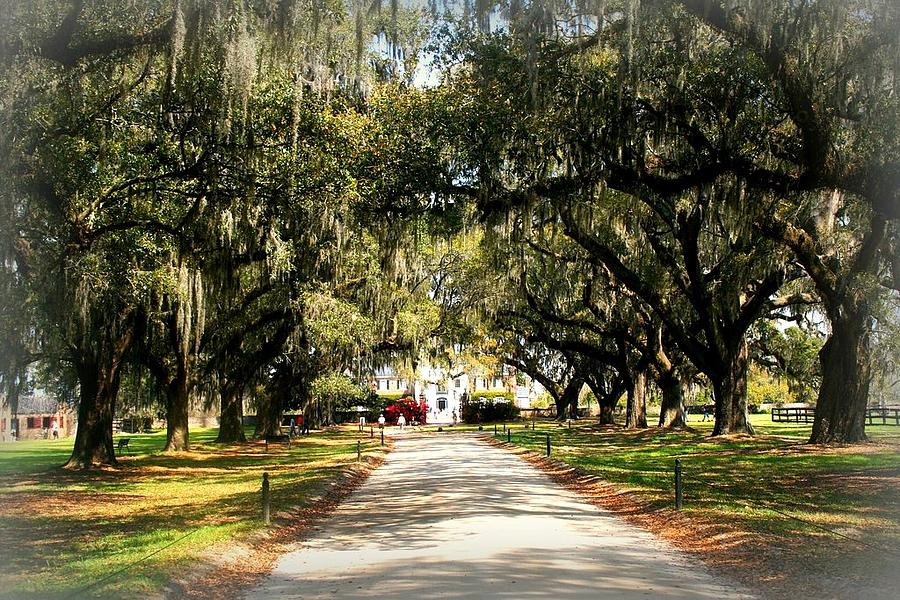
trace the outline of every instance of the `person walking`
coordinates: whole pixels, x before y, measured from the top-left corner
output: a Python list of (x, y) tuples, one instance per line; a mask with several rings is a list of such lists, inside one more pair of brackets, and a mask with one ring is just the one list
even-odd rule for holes
[(405, 416), (401, 414), (398, 418), (398, 424), (400, 428), (401, 431), (404, 430), (406, 422)]
[(379, 416), (378, 420), (379, 428), (384, 429), (386, 420), (384, 415), (383, 414)]

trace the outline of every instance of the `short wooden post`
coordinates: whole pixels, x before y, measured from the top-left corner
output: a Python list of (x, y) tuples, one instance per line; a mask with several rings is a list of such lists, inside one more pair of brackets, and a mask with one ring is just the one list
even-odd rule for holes
[(381, 446), (384, 446), (384, 429), (382, 429), (381, 432)]
[(546, 456), (549, 457), (551, 456), (551, 444), (550, 435), (548, 432), (546, 435)]
[(507, 430), (507, 442), (510, 443), (511, 441), (511, 428)]
[(494, 435), (496, 436), (498, 432), (497, 424), (495, 422), (494, 431)]
[(504, 432), (507, 431), (507, 426), (505, 422), (503, 425), (503, 428)]
[(270, 524), (270, 487), (269, 476), (267, 472), (264, 472), (262, 482), (262, 508), (263, 520), (266, 525)]
[(358, 439), (357, 444), (357, 462), (361, 462), (361, 443)]
[[(534, 432), (535, 428), (535, 420), (532, 420), (532, 429)], [(527, 425), (526, 426), (527, 428)]]
[(374, 428), (372, 425), (370, 428), (370, 438), (374, 438)]
[(682, 468), (680, 459), (675, 459), (675, 504), (676, 510), (682, 510)]

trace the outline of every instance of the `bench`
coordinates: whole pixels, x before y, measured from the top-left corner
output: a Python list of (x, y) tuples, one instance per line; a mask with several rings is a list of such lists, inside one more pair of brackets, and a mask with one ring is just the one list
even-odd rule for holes
[(286, 442), (289, 450), (291, 447), (291, 439), (289, 435), (268, 435), (264, 437), (265, 441), (265, 448), (268, 453), (268, 446), (270, 442)]
[(129, 447), (130, 438), (119, 438), (117, 446), (117, 450), (120, 454), (123, 450), (130, 448)]

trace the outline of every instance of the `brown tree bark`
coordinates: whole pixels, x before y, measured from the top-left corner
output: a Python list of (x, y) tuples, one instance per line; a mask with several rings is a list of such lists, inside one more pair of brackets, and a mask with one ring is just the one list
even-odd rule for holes
[(284, 412), (279, 398), (274, 398), (269, 395), (257, 398), (257, 421), (254, 433), (254, 438), (263, 438), (267, 436), (281, 434), (281, 423)]
[(117, 465), (113, 441), (113, 420), (119, 383), (118, 361), (113, 360), (103, 367), (97, 361), (88, 359), (77, 365), (80, 390), (77, 429), (72, 455), (64, 467), (70, 469), (87, 469), (97, 464)]
[(113, 421), (120, 380), (120, 369), (124, 356), (133, 345), (136, 331), (133, 316), (130, 312), (113, 318), (99, 340), (82, 339), (84, 343), (74, 360), (80, 388), (77, 429), (72, 453), (64, 468), (69, 469), (88, 469), (97, 464), (117, 465), (113, 440)]
[(632, 384), (629, 388), (626, 415), (626, 420), (625, 427), (629, 429), (647, 428), (646, 409), (646, 397), (647, 375), (645, 370), (640, 370), (632, 375)]
[(747, 406), (747, 381), (749, 365), (749, 345), (743, 339), (732, 356), (723, 356), (725, 364), (725, 369), (723, 373), (712, 381), (715, 403), (715, 422), (712, 436), (743, 433), (753, 435), (753, 428), (749, 421)]
[(219, 432), (216, 441), (222, 443), (233, 443), (246, 441), (243, 425), (243, 403), (240, 385), (227, 382), (220, 387), (221, 405)]
[(871, 376), (868, 320), (861, 312), (831, 318), (832, 333), (820, 351), (820, 358), (823, 376), (816, 408), (810, 443), (848, 443), (865, 441), (865, 412), (868, 399)]
[(671, 429), (680, 429), (686, 426), (683, 383), (681, 379), (674, 373), (667, 373), (660, 377), (657, 383), (662, 393), (661, 410), (658, 425), (659, 427)]
[(118, 373), (108, 365), (104, 368), (92, 360), (85, 360), (77, 366), (80, 390), (76, 436), (72, 454), (64, 468), (71, 469), (87, 469), (99, 464), (117, 465), (112, 434), (112, 424), (118, 387)]
[(562, 393), (558, 397), (554, 397), (557, 409), (557, 420), (562, 421), (568, 418), (576, 419), (579, 393), (583, 386), (584, 382), (580, 379), (572, 379), (566, 385)]
[(189, 409), (190, 399), (188, 371), (187, 366), (182, 360), (174, 378), (166, 387), (167, 431), (167, 439), (164, 452), (186, 451), (190, 449), (189, 432)]

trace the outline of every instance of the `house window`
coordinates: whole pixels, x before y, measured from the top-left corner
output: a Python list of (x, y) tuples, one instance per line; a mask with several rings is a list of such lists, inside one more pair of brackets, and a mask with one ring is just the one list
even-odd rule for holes
[(461, 378), (460, 380), (459, 378), (455, 380), (455, 386), (456, 388), (460, 388), (461, 386)]
[(47, 416), (46, 416), (42, 418), (42, 427), (48, 429), (51, 427), (51, 417)]
[(37, 420), (33, 417), (27, 417), (26, 420), (26, 425), (27, 429), (33, 429), (37, 428), (36, 421)]
[(447, 408), (447, 399), (443, 397), (439, 397), (437, 400), (438, 410), (441, 411), (445, 411)]

